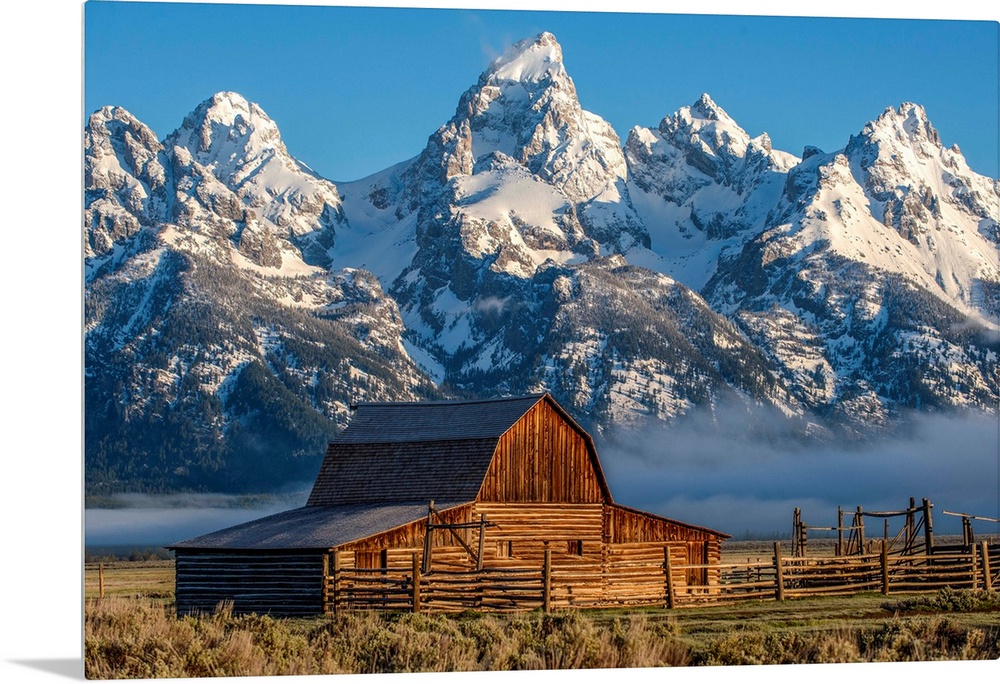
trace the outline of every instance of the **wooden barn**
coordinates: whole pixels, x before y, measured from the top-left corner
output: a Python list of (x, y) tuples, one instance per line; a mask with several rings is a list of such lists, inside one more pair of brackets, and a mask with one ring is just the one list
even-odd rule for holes
[(469, 608), (523, 610), (539, 607), (604, 606), (666, 602), (672, 593), (710, 592), (719, 580), (720, 544), (729, 535), (614, 504), (592, 439), (548, 394), (480, 401), (361, 404), (348, 427), (331, 443), (305, 506), (174, 544), (176, 563), (176, 605), (179, 614), (214, 610), (221, 601), (232, 602), (233, 611), (281, 614), (314, 614), (348, 608), (440, 610)]

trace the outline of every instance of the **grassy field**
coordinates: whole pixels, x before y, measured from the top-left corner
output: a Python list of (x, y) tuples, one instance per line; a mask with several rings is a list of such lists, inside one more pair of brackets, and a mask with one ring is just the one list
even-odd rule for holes
[(99, 599), (98, 565), (88, 564), (85, 571), (85, 668), (88, 677), (99, 679), (204, 676), (547, 669), (787, 663), (1000, 659), (1000, 593), (943, 591), (937, 594), (884, 596), (873, 594), (668, 610), (657, 608), (562, 612), (546, 615), (537, 612), (510, 616), (464, 613), (456, 616), (360, 613), (308, 619), (279, 619), (266, 616), (235, 616), (225, 611), (212, 616), (176, 618), (173, 613), (173, 564), (169, 561), (104, 563), (104, 599)]

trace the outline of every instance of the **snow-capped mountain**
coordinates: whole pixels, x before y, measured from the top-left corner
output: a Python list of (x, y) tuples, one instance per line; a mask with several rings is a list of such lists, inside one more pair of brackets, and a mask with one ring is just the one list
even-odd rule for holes
[(357, 400), (436, 397), (438, 393), (402, 347), (403, 324), (396, 304), (371, 274), (359, 269), (330, 270), (307, 262), (323, 263), (342, 219), (336, 187), (308, 172), (286, 152), (275, 124), (259, 108), (233, 93), (221, 93), (199, 106), (162, 144), (149, 129), (122, 108), (105, 108), (91, 117), (86, 134), (85, 285), (85, 408), (88, 488), (92, 491), (150, 487), (247, 489), (312, 476), (327, 440), (349, 420), (349, 405)]
[[(554, 35), (544, 33), (519, 43), (489, 65), (477, 82), (460, 97), (454, 117), (433, 134), (421, 155), (406, 164), (341, 188), (351, 232), (358, 232), (369, 249), (362, 263), (378, 272), (401, 307), (410, 350), (420, 350), (423, 366), (435, 377), (471, 394), (516, 393), (548, 388), (597, 430), (678, 416), (737, 388), (754, 402), (786, 406), (789, 394), (780, 388), (769, 394), (770, 376), (749, 370), (763, 359), (737, 360), (751, 350), (724, 332), (690, 341), (680, 330), (730, 330), (730, 326), (684, 286), (668, 278), (644, 278), (627, 269), (619, 255), (649, 247), (649, 237), (628, 196), (627, 166), (620, 140), (607, 122), (582, 109)], [(394, 251), (404, 259), (370, 267), (371, 260)], [(656, 339), (636, 337), (635, 328), (651, 331)], [(349, 249), (336, 259), (359, 257)]]
[(167, 193), (167, 171), (163, 147), (151, 130), (122, 108), (108, 106), (91, 115), (85, 133), (85, 162), (84, 256), (88, 259), (113, 252), (116, 246), (124, 244), (144, 227), (156, 225), (166, 213)]
[(960, 407), (996, 411), (1000, 378), (997, 372), (997, 288), (1000, 281), (997, 258), (998, 184), (970, 171), (957, 149), (945, 150), (921, 107), (907, 103), (897, 109), (889, 109), (850, 140), (843, 151), (827, 154), (816, 151), (788, 172), (782, 197), (771, 209), (763, 228), (735, 254), (724, 256), (703, 292), (717, 310), (732, 317), (778, 364), (787, 380), (801, 388), (800, 397), (813, 396), (812, 406), (867, 424), (889, 422), (905, 409)]
[[(186, 179), (178, 184), (174, 214), (197, 216), (208, 197), (213, 203), (208, 212), (228, 217), (235, 222), (233, 238), (244, 253), (261, 265), (279, 267), (289, 242), (306, 263), (328, 266), (337, 228), (343, 221), (340, 198), (333, 184), (317, 176), (307, 167), (290, 156), (282, 140), (277, 126), (257, 104), (249, 102), (236, 93), (223, 92), (202, 103), (165, 142), (164, 146), (172, 154), (177, 176)], [(217, 187), (199, 187), (202, 182), (222, 184), (232, 197)]]
[[(647, 242), (644, 229), (626, 200), (626, 166), (619, 138), (607, 122), (581, 108), (574, 85), (563, 64), (561, 48), (552, 35), (547, 33), (519, 43), (493, 62), (476, 83), (460, 97), (454, 117), (431, 136), (423, 152), (402, 169), (343, 186), (343, 191), (357, 206), (347, 208), (354, 230), (365, 229), (372, 220), (394, 224), (412, 218), (415, 243), (424, 271), (448, 253), (466, 260), (489, 261), (489, 271), (526, 279), (545, 263), (563, 264)], [(444, 223), (449, 223), (444, 248), (436, 234)]]
[(245, 488), (303, 473), (356, 400), (551, 392), (588, 428), (605, 437), (648, 422), (673, 423), (696, 413), (782, 416), (790, 434), (809, 436), (893, 429), (910, 411), (968, 409), (996, 413), (1000, 394), (998, 327), (1000, 186), (970, 170), (957, 149), (944, 149), (921, 107), (910, 104), (887, 110), (835, 153), (808, 148), (799, 157), (773, 149), (766, 133), (751, 138), (708, 94), (649, 128), (633, 127), (624, 146), (608, 123), (581, 107), (555, 36), (545, 33), (511, 46), (459, 98), (454, 116), (431, 134), (421, 155), (363, 179), (334, 186), (291, 156), (262, 108), (234, 93), (219, 93), (197, 107), (175, 131), (162, 140), (125, 110), (108, 106), (91, 116), (86, 132), (85, 241), (87, 482), (95, 491), (137, 485)]

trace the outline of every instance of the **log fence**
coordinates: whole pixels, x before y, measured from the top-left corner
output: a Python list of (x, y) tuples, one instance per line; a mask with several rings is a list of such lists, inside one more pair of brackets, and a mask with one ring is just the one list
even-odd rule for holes
[[(969, 553), (890, 555), (884, 542), (879, 552), (842, 556), (804, 557), (784, 554), (776, 541), (771, 560), (702, 564), (678, 564), (664, 545), (660, 562), (634, 562), (625, 568), (620, 562), (616, 568), (552, 566), (551, 555), (545, 554), (540, 568), (484, 568), (480, 570), (437, 570), (425, 574), (416, 553), (409, 568), (375, 569), (343, 568), (336, 554), (331, 554), (324, 583), (324, 604), (328, 613), (344, 610), (414, 611), (435, 613), (474, 610), (505, 612), (623, 606), (660, 605), (668, 608), (758, 600), (784, 600), (809, 597), (847, 595), (863, 592), (900, 593), (936, 592), (944, 588), (992, 590), (1000, 584), (1000, 564), (990, 558), (989, 547), (984, 541)], [(692, 571), (712, 572), (713, 580), (704, 585), (690, 585), (682, 580)]]

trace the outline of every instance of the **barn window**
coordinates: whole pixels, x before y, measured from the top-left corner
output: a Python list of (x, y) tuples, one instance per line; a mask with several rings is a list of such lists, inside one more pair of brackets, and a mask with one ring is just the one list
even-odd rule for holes
[(512, 540), (497, 540), (497, 546), (496, 557), (500, 558), (505, 557), (512, 557), (513, 553)]
[(385, 569), (387, 566), (387, 549), (380, 550), (360, 550), (355, 552), (355, 566), (359, 569)]
[(583, 540), (568, 540), (567, 553), (570, 555), (583, 556)]

